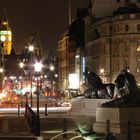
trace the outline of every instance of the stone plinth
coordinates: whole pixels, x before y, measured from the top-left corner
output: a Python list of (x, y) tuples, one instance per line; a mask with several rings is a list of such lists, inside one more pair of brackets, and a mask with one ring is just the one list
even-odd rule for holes
[(101, 104), (106, 102), (111, 100), (103, 99), (88, 99), (82, 98), (84, 99), (75, 98), (73, 99), (72, 100), (72, 106), (70, 111), (69, 112), (70, 115), (83, 116), (94, 116), (95, 118), (96, 114), (96, 110)]
[[(126, 137), (130, 137), (134, 139), (135, 140), (139, 140), (140, 138), (140, 107), (136, 107), (134, 108), (97, 108), (96, 113), (96, 123), (93, 124), (93, 129), (95, 132), (102, 133), (107, 133), (107, 131), (109, 131), (115, 134), (116, 134), (117, 140), (123, 140), (128, 138)], [(106, 122), (110, 121), (109, 122), (109, 123)]]

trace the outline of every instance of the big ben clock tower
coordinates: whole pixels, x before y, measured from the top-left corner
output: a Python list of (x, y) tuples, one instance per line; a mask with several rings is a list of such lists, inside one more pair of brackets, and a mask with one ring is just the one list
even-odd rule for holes
[(1, 21), (0, 32), (0, 39), (2, 43), (3, 41), (3, 49), (4, 55), (10, 55), (11, 54), (12, 44), (12, 34), (11, 30), (9, 26), (8, 20), (5, 14)]

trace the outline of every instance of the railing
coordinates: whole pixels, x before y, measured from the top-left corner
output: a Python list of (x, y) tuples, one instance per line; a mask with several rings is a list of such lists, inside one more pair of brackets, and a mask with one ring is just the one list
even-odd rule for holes
[(25, 105), (25, 116), (29, 125), (31, 129), (31, 131), (35, 136), (39, 136), (40, 134), (40, 127), (38, 126), (40, 126), (39, 122), (40, 124), (38, 117), (29, 106), (30, 105)]

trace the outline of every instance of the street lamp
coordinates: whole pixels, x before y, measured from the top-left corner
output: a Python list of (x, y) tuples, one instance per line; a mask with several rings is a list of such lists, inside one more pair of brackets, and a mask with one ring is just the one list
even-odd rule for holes
[(41, 62), (37, 62), (36, 64), (35, 62), (34, 68), (37, 75), (37, 136), (40, 136), (40, 123), (39, 110), (39, 96), (40, 92), (39, 79), (39, 75), (42, 69), (42, 65), (43, 66)]
[(29, 52), (33, 52), (34, 51), (34, 47), (35, 46), (31, 45), (28, 47), (29, 51)]
[[(26, 79), (26, 87), (27, 89), (27, 85), (29, 73), (29, 68), (27, 66), (24, 68), (24, 72)], [(26, 108), (28, 104), (28, 94), (27, 96), (28, 92), (26, 92)]]
[[(31, 62), (29, 62), (31, 66), (33, 62), (33, 53), (35, 49), (34, 45), (32, 44), (30, 44), (28, 48), (28, 50), (30, 54), (30, 59), (29, 57), (30, 61)], [(30, 74), (30, 86), (31, 84), (30, 89), (30, 94), (31, 104), (31, 108), (33, 103), (31, 102), (33, 102), (32, 99), (33, 101), (32, 92), (32, 71)]]
[(20, 61), (19, 66), (21, 69), (24, 67), (24, 63), (22, 62), (21, 63)]
[(0, 68), (0, 73), (3, 73), (4, 71), (4, 69), (2, 68)]
[[(53, 79), (52, 77), (51, 82), (52, 91), (54, 94), (54, 88)], [(50, 67), (50, 71), (54, 71), (54, 66), (52, 64)]]
[(54, 66), (52, 64), (50, 67), (51, 72), (52, 71), (54, 70)]
[(104, 80), (104, 69), (102, 68), (101, 67), (100, 72), (104, 83), (105, 78)]
[(40, 72), (41, 72), (43, 66), (41, 62), (36, 62), (34, 66), (35, 70), (35, 72), (39, 73)]
[(23, 89), (23, 82), (22, 84), (23, 80), (22, 82), (23, 78), (23, 72), (24, 64), (25, 63), (21, 62), (20, 61), (19, 66), (21, 70), (21, 77), (18, 78), (20, 78), (21, 86), (21, 93), (20, 97), (21, 103), (21, 108), (23, 105), (22, 97)]

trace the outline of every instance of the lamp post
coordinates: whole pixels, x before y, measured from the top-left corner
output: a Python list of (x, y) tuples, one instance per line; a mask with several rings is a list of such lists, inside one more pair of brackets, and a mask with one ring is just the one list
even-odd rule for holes
[[(54, 93), (54, 86), (53, 82), (53, 78), (52, 76), (51, 81), (52, 93)], [(54, 66), (52, 64), (50, 67), (50, 71), (54, 71)]]
[[(31, 97), (30, 95), (31, 101), (31, 108), (33, 104), (32, 88), (32, 74), (30, 72), (30, 84), (31, 86), (30, 91)], [(28, 49), (31, 55), (31, 64), (32, 62), (33, 57), (32, 59), (33, 56), (32, 56), (35, 48), (34, 47), (33, 45), (29, 45)]]
[[(24, 68), (24, 72), (26, 79), (26, 89), (27, 87), (28, 78), (29, 72), (29, 68), (27, 66)], [(28, 96), (26, 91), (26, 107), (28, 104)]]
[(21, 85), (21, 94), (20, 96), (21, 108), (23, 104), (22, 99), (22, 93), (23, 83), (22, 82), (23, 76), (22, 72), (23, 73), (24, 64), (25, 63), (21, 62), (20, 61), (19, 66), (21, 70), (21, 75), (20, 79)]
[(37, 75), (37, 136), (40, 136), (40, 123), (39, 110), (39, 101), (40, 87), (39, 82), (40, 78), (39, 80), (39, 75), (42, 69), (42, 64), (39, 62), (37, 62), (37, 64), (36, 62), (34, 66), (35, 70), (35, 71)]

